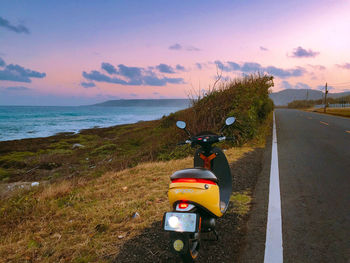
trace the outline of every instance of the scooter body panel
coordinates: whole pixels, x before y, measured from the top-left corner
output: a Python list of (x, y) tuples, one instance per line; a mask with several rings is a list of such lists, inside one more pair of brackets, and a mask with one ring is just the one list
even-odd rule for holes
[[(217, 176), (220, 195), (220, 201), (222, 213), (224, 213), (227, 209), (232, 191), (232, 178), (229, 164), (226, 157), (224, 153), (221, 149), (217, 147), (213, 147), (210, 152), (210, 154), (214, 154), (217, 156), (211, 160), (211, 171), (215, 174), (216, 178)], [(204, 161), (200, 158), (200, 154), (205, 152), (201, 148), (196, 151), (194, 158), (194, 167), (204, 167)]]
[(188, 183), (183, 182), (179, 183), (171, 183), (169, 186), (168, 197), (172, 208), (176, 202), (181, 201), (189, 201), (197, 204), (201, 206), (210, 212), (217, 217), (221, 217), (223, 214), (220, 209), (220, 196), (219, 189), (218, 185), (201, 183)]

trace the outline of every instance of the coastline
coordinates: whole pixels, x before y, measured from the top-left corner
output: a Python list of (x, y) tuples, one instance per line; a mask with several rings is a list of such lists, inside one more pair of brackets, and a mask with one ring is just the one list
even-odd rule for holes
[(85, 129), (111, 127), (117, 125), (137, 123), (139, 121), (149, 121), (158, 119), (185, 108), (184, 104), (166, 106), (162, 105), (155, 106), (149, 105), (144, 106), (140, 105), (130, 106), (132, 102), (124, 101), (130, 103), (123, 106), (81, 106), (83, 107), (74, 106), (0, 106), (0, 141), (6, 141), (30, 138), (48, 137), (64, 132), (72, 132), (77, 133)]
[(32, 138), (28, 138), (6, 141), (0, 141), (0, 182), (6, 183), (22, 181), (55, 180), (62, 178), (70, 178), (81, 175), (94, 177), (102, 175), (107, 169), (118, 170), (132, 166), (138, 159), (146, 161), (152, 159), (145, 153), (148, 151), (146, 147), (141, 147), (142, 143), (138, 141), (137, 137), (142, 138), (152, 133), (152, 130), (156, 129), (161, 120), (154, 120), (152, 121), (141, 121), (131, 124), (121, 124), (108, 127), (84, 129), (77, 133), (73, 133), (66, 132), (46, 137)]

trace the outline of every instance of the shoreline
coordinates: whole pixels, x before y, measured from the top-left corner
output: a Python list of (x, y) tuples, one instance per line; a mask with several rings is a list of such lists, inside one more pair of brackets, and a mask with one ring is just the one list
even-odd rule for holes
[(28, 106), (2, 106), (7, 109), (0, 114), (0, 142), (27, 139), (41, 138), (54, 136), (61, 133), (79, 133), (83, 130), (97, 128), (104, 128), (113, 127), (117, 125), (132, 124), (142, 121), (149, 121), (156, 120), (169, 115), (175, 112), (183, 110), (183, 105), (175, 106), (171, 105), (167, 106), (145, 106), (139, 105), (131, 106), (127, 105), (123, 106), (91, 106), (57, 106), (52, 106), (51, 110), (44, 111), (40, 108), (49, 108), (45, 106), (29, 106), (34, 109), (27, 110)]
[[(129, 124), (120, 124), (108, 127), (83, 129), (76, 133), (65, 132), (46, 137), (26, 138), (14, 140), (0, 141), (0, 182), (7, 183), (22, 181), (56, 180), (62, 178), (67, 178), (83, 175), (95, 177), (101, 175), (108, 169), (118, 170), (132, 166), (138, 159), (145, 160), (153, 160), (145, 154), (147, 147), (143, 147), (136, 142), (135, 137), (143, 138), (152, 133), (162, 120), (153, 120), (151, 121), (145, 121)], [(130, 144), (130, 142), (135, 141), (134, 145)]]

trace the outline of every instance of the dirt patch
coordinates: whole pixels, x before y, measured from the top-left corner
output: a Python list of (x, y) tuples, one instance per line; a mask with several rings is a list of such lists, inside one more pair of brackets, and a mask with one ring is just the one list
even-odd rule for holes
[[(222, 218), (217, 220), (217, 225), (216, 229), (220, 236), (219, 241), (203, 241), (201, 244), (200, 256), (196, 262), (236, 262), (242, 248), (243, 240), (246, 230), (246, 223), (250, 214), (242, 215), (238, 214), (234, 209), (234, 203), (231, 203), (227, 212)], [(113, 259), (112, 257), (108, 258), (114, 262), (182, 262), (169, 251), (169, 240), (168, 233), (161, 229), (161, 222), (159, 221), (152, 224), (151, 227), (145, 229), (141, 234), (126, 242), (120, 250), (120, 253)], [(233, 178), (233, 192), (249, 191), (253, 192), (255, 187), (256, 182), (262, 168), (262, 158), (264, 149), (256, 148), (254, 151), (246, 153), (243, 157), (231, 165), (231, 170)], [(210, 238), (207, 234), (202, 236), (204, 238)]]

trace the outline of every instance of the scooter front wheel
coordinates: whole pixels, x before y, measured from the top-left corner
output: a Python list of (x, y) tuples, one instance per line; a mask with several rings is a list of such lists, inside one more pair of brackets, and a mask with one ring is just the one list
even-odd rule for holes
[(194, 261), (198, 256), (199, 252), (200, 242), (199, 233), (172, 233), (171, 238), (172, 247), (174, 252), (181, 257), (182, 261), (185, 263), (189, 263), (194, 262)]

